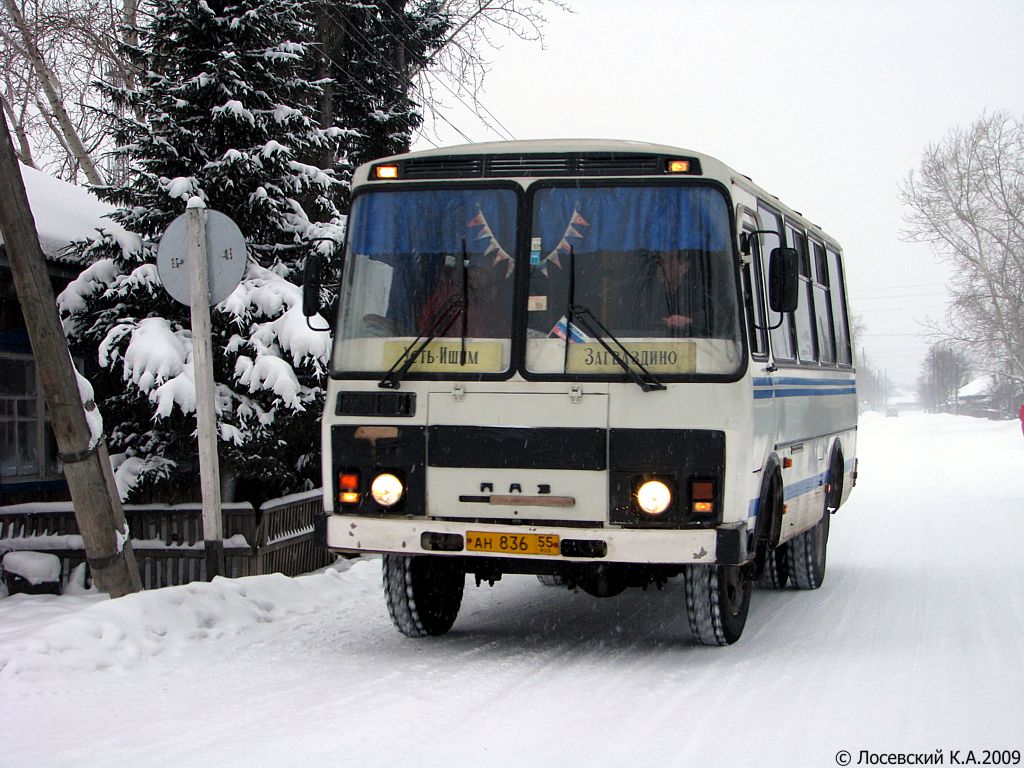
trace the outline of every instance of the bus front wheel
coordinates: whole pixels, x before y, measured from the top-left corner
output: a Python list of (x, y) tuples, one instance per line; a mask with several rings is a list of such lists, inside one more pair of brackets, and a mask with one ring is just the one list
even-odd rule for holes
[(684, 572), (687, 617), (692, 635), (697, 642), (703, 645), (728, 645), (737, 641), (741, 635), (747, 618), (752, 588), (751, 575), (749, 566), (717, 565), (695, 565), (686, 565)]
[(396, 628), (406, 636), (413, 638), (446, 634), (454, 624), (461, 606), (466, 575), (457, 562), (442, 557), (421, 556), (383, 555), (383, 585), (389, 614)]

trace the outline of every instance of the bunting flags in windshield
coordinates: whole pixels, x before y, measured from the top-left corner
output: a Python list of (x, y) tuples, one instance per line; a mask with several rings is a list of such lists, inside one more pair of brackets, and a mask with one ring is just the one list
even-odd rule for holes
[(589, 227), (590, 223), (579, 213), (578, 207), (574, 207), (569, 223), (556, 247), (540, 262), (540, 270), (546, 277), (548, 273), (548, 265), (552, 264), (561, 269), (560, 256), (569, 254), (573, 248), (573, 244), (570, 240), (582, 240), (584, 234), (579, 228), (584, 227)]
[(506, 278), (512, 275), (515, 261), (513, 257), (508, 254), (498, 241), (484, 215), (482, 209), (478, 209), (477, 215), (466, 224), (467, 228), (479, 228), (476, 239), (487, 239), (489, 242), (483, 255), (488, 256), (493, 255), (492, 267), (502, 262), (507, 262)]

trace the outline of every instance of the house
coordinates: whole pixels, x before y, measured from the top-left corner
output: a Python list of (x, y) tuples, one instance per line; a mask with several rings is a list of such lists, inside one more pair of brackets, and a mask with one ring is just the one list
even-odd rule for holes
[(1017, 388), (1011, 380), (994, 375), (984, 375), (973, 379), (956, 392), (955, 412), (966, 415), (995, 419), (1007, 419), (1015, 417), (1020, 399)]
[[(0, 505), (32, 501), (68, 499), (69, 495), (47, 416), (44, 396), (12, 278), (9, 259), (0, 233)], [(56, 179), (23, 165), (21, 171), (55, 295), (80, 273), (81, 265), (66, 254), (66, 248), (72, 241), (96, 236), (98, 230), (122, 233), (120, 227), (104, 217), (113, 210), (82, 188)]]

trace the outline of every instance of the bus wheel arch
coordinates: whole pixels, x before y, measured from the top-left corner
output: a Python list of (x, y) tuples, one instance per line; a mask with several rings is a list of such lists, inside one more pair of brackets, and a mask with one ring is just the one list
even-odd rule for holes
[(830, 453), (828, 476), (828, 486), (825, 505), (827, 511), (833, 513), (838, 509), (842, 501), (845, 480), (844, 471), (845, 466), (843, 449), (840, 441), (837, 437)]
[(762, 472), (762, 483), (758, 501), (758, 514), (753, 534), (752, 551), (754, 555), (754, 572), (760, 581), (766, 569), (774, 565), (774, 553), (779, 546), (782, 530), (782, 525), (784, 493), (781, 466), (777, 456), (773, 453), (768, 459)]

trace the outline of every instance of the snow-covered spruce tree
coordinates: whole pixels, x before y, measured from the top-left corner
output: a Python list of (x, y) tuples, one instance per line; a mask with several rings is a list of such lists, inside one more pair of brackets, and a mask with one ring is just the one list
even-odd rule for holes
[(309, 70), (306, 47), (297, 41), (310, 38), (308, 9), (302, 0), (154, 0), (148, 21), (138, 28), (138, 44), (127, 51), (141, 73), (135, 92), (103, 85), (106, 94), (132, 118), (117, 117), (115, 160), (122, 164), (126, 182), (97, 189), (99, 196), (119, 207), (113, 219), (141, 239), (134, 247), (107, 237), (77, 247), (87, 268), (58, 300), (74, 351), (99, 365), (93, 376), (123, 498), (130, 501), (196, 499), (198, 492), (195, 403), (188, 308), (165, 295), (155, 267), (156, 243), (193, 195), (235, 220), (249, 244), (249, 263), (239, 289), (212, 310), (214, 359), (222, 476), (236, 479), (236, 497), (256, 502), (319, 483), (318, 418), (330, 336), (310, 330), (301, 314), (300, 268), (311, 247), (334, 248), (316, 237), (340, 239), (342, 222), (330, 198), (340, 183), (334, 175), (297, 161), (333, 148), (345, 132), (320, 129), (311, 117), (311, 104), (322, 85), (302, 77)]
[(423, 122), (422, 108), (413, 97), (417, 75), (443, 46), (450, 42), (454, 18), (445, 0), (316, 0), (316, 73), (330, 81), (319, 101), (320, 119), (325, 124), (342, 125), (354, 131), (344, 143), (344, 155), (353, 165), (408, 150), (414, 133)]

